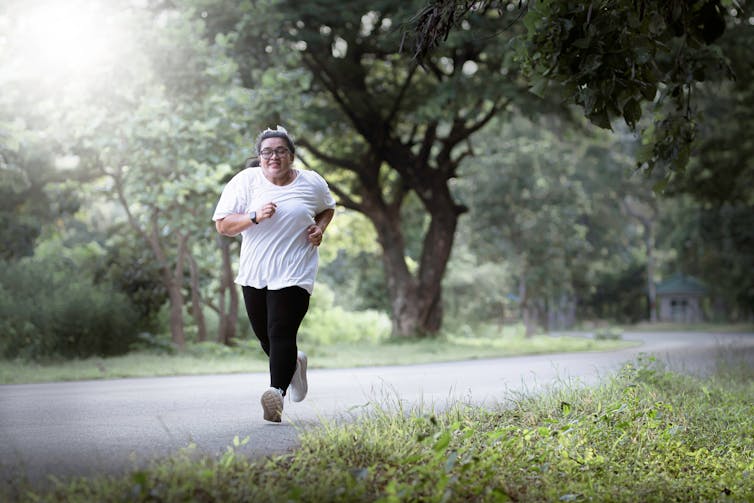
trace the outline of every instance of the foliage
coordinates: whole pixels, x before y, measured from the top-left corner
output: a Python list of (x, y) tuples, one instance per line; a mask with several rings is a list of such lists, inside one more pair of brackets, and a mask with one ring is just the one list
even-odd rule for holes
[(350, 311), (336, 305), (333, 292), (324, 283), (316, 286), (316, 292), (312, 297), (309, 311), (302, 324), (298, 339), (302, 346), (317, 347), (323, 345), (332, 345), (336, 343), (375, 342), (385, 340), (390, 334), (390, 320), (384, 313), (371, 310), (357, 311)]
[(607, 268), (596, 271), (591, 288), (587, 287), (585, 294), (579, 303), (580, 319), (603, 319), (626, 323), (635, 323), (647, 319), (646, 292), (646, 281), (644, 265), (634, 262), (619, 268)]
[[(713, 307), (717, 318), (748, 319), (754, 304), (752, 228), (754, 66), (750, 57), (753, 31), (746, 3), (723, 1), (726, 30), (711, 46), (702, 42), (709, 1), (676, 2), (603, 2), (454, 2), (458, 7), (447, 40), (420, 64), (400, 50), (404, 30), (421, 2), (350, 2), (347, 10), (338, 2), (183, 0), (176, 2), (117, 2), (130, 32), (85, 87), (57, 74), (34, 80), (19, 72), (13, 38), (0, 36), (0, 257), (12, 261), (28, 255), (72, 257), (83, 276), (93, 271), (94, 292), (124, 292), (135, 309), (134, 330), (162, 331), (170, 272), (184, 302), (189, 296), (188, 271), (176, 272), (183, 257), (196, 259), (201, 302), (219, 310), (220, 259), (209, 217), (222, 185), (248, 154), (249, 132), (282, 121), (300, 137), (300, 166), (320, 170), (339, 192), (340, 209), (322, 250), (320, 282), (332, 289), (335, 300), (313, 316), (328, 328), (304, 327), (310, 340), (379, 338), (383, 317), (369, 311), (361, 321), (353, 309), (389, 311), (401, 297), (409, 310), (438, 283), (435, 273), (446, 267), (437, 246), (457, 241), (439, 297), (428, 296), (431, 305), (442, 305), (451, 331), (517, 311), (522, 277), (533, 304), (541, 311), (568, 311), (576, 304), (579, 316), (631, 321), (643, 316), (647, 255), (640, 247), (641, 229), (616, 207), (628, 196), (640, 199), (659, 178), (625, 181), (631, 161), (621, 144), (633, 141), (618, 116), (638, 129), (652, 122), (646, 107), (655, 88), (659, 115), (690, 112), (697, 137), (685, 175), (667, 181), (657, 223), (658, 273), (685, 271), (706, 280), (718, 300)], [(599, 124), (606, 109), (615, 140), (594, 139), (584, 125), (548, 117), (524, 126), (521, 117), (551, 110), (562, 100), (577, 103)], [(546, 102), (528, 91), (532, 84), (510, 43), (515, 36), (542, 49), (531, 62), (534, 75), (555, 64), (551, 73), (537, 77), (534, 90), (545, 93)], [(724, 57), (737, 79), (720, 83), (708, 74)], [(5, 28), (26, 3), (16, 1), (0, 7), (0, 28)], [(84, 262), (74, 256), (87, 245), (107, 250)], [(657, 142), (649, 137), (631, 156), (652, 156)], [(397, 295), (389, 286), (396, 277), (407, 278), (407, 295)], [(494, 104), (503, 115), (499, 124), (485, 121)], [(574, 89), (572, 79), (594, 82)], [(679, 65), (693, 65), (692, 72), (682, 75)], [(131, 230), (124, 230), (129, 211), (133, 217)], [(660, 126), (659, 134), (682, 134)], [(426, 211), (437, 200), (439, 212)], [(187, 326), (189, 340), (198, 327)]]
[[(34, 116), (33, 105), (27, 102), (31, 97), (17, 94), (18, 90), (5, 86), (0, 97), (0, 244), (0, 259), (13, 260), (32, 255), (36, 243), (41, 235), (44, 224), (75, 212), (80, 204), (78, 194), (70, 187), (59, 187), (55, 191), (46, 189), (60, 178), (55, 162), (55, 152), (57, 145), (47, 137), (44, 130), (47, 126), (46, 121)], [(79, 178), (76, 174), (70, 173), (71, 178)]]
[[(235, 5), (231, 2), (200, 0), (211, 29), (220, 34), (234, 34), (234, 59), (238, 62), (246, 86), (254, 90), (254, 107), (265, 112), (265, 120), (273, 124), (281, 119), (295, 124), (303, 162), (323, 172), (341, 205), (365, 215), (374, 227), (380, 245), (394, 331), (403, 335), (437, 334), (442, 322), (441, 283), (453, 242), (456, 222), (466, 208), (453, 198), (449, 188), (463, 159), (473, 154), (470, 141), (495, 115), (509, 111), (514, 104), (531, 113), (553, 108), (530, 94), (509, 46), (488, 38), (474, 36), (471, 31), (457, 34), (423, 67), (400, 51), (400, 27), (421, 3), (390, 0), (350, 2), (347, 10), (338, 2), (322, 0), (305, 3), (285, 1)], [(469, 23), (487, 31), (494, 23), (480, 17)]]
[(602, 327), (595, 330), (594, 337), (597, 340), (618, 340), (622, 338), (622, 330), (617, 327)]
[(686, 176), (675, 178), (665, 191), (671, 193), (689, 193), (702, 202), (719, 204), (727, 202), (734, 205), (747, 205), (751, 208), (754, 197), (754, 140), (749, 132), (754, 128), (754, 66), (749, 48), (754, 44), (754, 21), (750, 16), (747, 23), (741, 15), (741, 20), (729, 25), (718, 43), (729, 60), (736, 78), (731, 82), (716, 83), (712, 81), (697, 85), (695, 99), (701, 119), (698, 125), (698, 140)]
[[(207, 41), (204, 23), (193, 18), (194, 11), (167, 6), (153, 17), (141, 11), (134, 14), (131, 23), (140, 36), (131, 49), (132, 70), (108, 90), (106, 96), (114, 104), (107, 115), (83, 131), (76, 132), (69, 137), (70, 148), (81, 156), (82, 163), (100, 176), (99, 185), (106, 183), (110, 198), (120, 205), (121, 213), (115, 227), (127, 222), (131, 234), (149, 254), (152, 270), (138, 273), (144, 276), (156, 272), (171, 309), (169, 324), (175, 345), (182, 347), (185, 341), (183, 314), (185, 290), (191, 289), (196, 304), (202, 304), (202, 294), (210, 298), (219, 281), (212, 281), (224, 262), (215, 241), (216, 234), (210, 219), (223, 180), (234, 171), (230, 164), (242, 165), (249, 95), (239, 85), (236, 65), (226, 56), (227, 42), (223, 39)], [(153, 315), (160, 294), (148, 285), (135, 285), (121, 274), (118, 282), (142, 297), (139, 305)], [(97, 116), (98, 108), (95, 104), (70, 110), (68, 119), (80, 124)], [(188, 288), (184, 272), (192, 269), (198, 273), (190, 277), (194, 282)], [(202, 306), (198, 305), (194, 313), (198, 317)]]
[(157, 316), (167, 300), (167, 293), (161, 280), (158, 266), (154, 260), (152, 254), (139, 242), (138, 237), (125, 228), (118, 232), (114, 232), (107, 244), (106, 255), (96, 273), (105, 282), (112, 285), (118, 291), (126, 295), (137, 311), (140, 325), (150, 332), (160, 332), (166, 328), (159, 326)]
[(663, 218), (668, 232), (663, 236), (662, 247), (675, 252), (676, 256), (671, 266), (665, 271), (668, 275), (681, 271), (701, 279), (708, 287), (715, 319), (746, 321), (751, 319), (754, 300), (754, 229), (752, 225), (754, 214), (754, 205), (741, 203), (708, 204), (702, 205), (687, 196), (674, 198)]
[(442, 411), (425, 408), (406, 408), (390, 394), (379, 396), (354, 421), (326, 424), (324, 428), (302, 433), (302, 445), (295, 454), (250, 462), (241, 451), (248, 439), (236, 438), (219, 458), (197, 457), (195, 449), (126, 476), (64, 483), (48, 493), (33, 492), (34, 501), (121, 501), (180, 501), (201, 499), (211, 501), (575, 501), (746, 501), (754, 492), (754, 431), (751, 380), (739, 374), (734, 379), (697, 379), (667, 372), (648, 361), (627, 365), (621, 373), (596, 389), (564, 387), (540, 396), (512, 397), (508, 406), (489, 411), (458, 402)]
[[(510, 295), (515, 297), (521, 310), (529, 310), (546, 327), (555, 314), (572, 320), (563, 327), (573, 324), (573, 309), (579, 309), (579, 316), (586, 317), (597, 314), (592, 308), (595, 301), (594, 295), (611, 274), (626, 274), (635, 268), (636, 229), (622, 214), (620, 202), (627, 195), (647, 189), (629, 180), (629, 161), (620, 144), (597, 134), (572, 142), (562, 123), (555, 121), (533, 122), (518, 118), (490, 129), (483, 135), (483, 146), (478, 149), (476, 161), (456, 184), (456, 194), (469, 206), (470, 211), (459, 231), (459, 240), (472, 247), (478, 262), (509, 266), (510, 273), (507, 281), (499, 285), (497, 296)], [(614, 290), (598, 301), (606, 305), (641, 306), (642, 289)], [(615, 310), (610, 315), (625, 316)], [(637, 315), (635, 311), (624, 315), (630, 317)]]
[(471, 323), (501, 323), (519, 318), (519, 312), (512, 286), (516, 283), (510, 279), (511, 272), (505, 263), (498, 261), (482, 262), (472, 250), (473, 243), (469, 243), (462, 237), (455, 247), (443, 285), (446, 302), (445, 307), (447, 319), (445, 326), (445, 332), (454, 332), (461, 326)]
[(727, 56), (716, 43), (730, 24), (746, 24), (747, 14), (741, 3), (730, 0), (705, 0), (656, 2), (645, 0), (598, 1), (594, 2), (562, 1), (511, 2), (452, 0), (433, 0), (414, 20), (417, 55), (422, 58), (471, 18), (477, 16), (499, 17), (502, 26), (504, 11), (518, 10), (528, 33), (518, 39), (521, 58), (529, 68), (532, 84), (531, 91), (540, 96), (559, 96), (564, 102), (579, 105), (590, 122), (610, 130), (616, 118), (622, 118), (631, 129), (638, 127), (645, 105), (653, 106), (658, 114), (637, 161), (652, 170), (658, 164), (666, 176), (683, 171), (688, 162), (697, 132), (699, 117), (691, 103), (698, 83), (734, 77)]
[(690, 2), (673, 1), (669, 2), (632, 1), (614, 2), (535, 2), (523, 20), (528, 29), (527, 50), (535, 77), (533, 91), (542, 94), (550, 81), (558, 85), (554, 92), (561, 94), (564, 100), (581, 106), (586, 116), (595, 124), (609, 129), (615, 117), (622, 117), (631, 128), (636, 127), (642, 114), (641, 103), (669, 102), (670, 111), (656, 123), (655, 138), (641, 162), (648, 161), (651, 167), (658, 162), (666, 163), (674, 170), (682, 170), (687, 164), (696, 127), (689, 101), (696, 82), (732, 76), (727, 63), (717, 47), (711, 45), (724, 33), (726, 12), (719, 0), (698, 0)]
[(327, 285), (335, 294), (335, 304), (349, 310), (373, 309), (386, 312), (390, 310), (384, 271), (376, 234), (372, 225), (362, 214), (346, 209), (338, 209), (336, 217), (328, 228), (325, 245), (320, 247), (320, 266), (317, 280)]
[[(525, 338), (521, 325), (497, 326), (474, 326), (466, 325), (435, 339), (388, 339), (389, 327), (386, 315), (367, 312), (363, 314), (348, 312), (342, 319), (364, 329), (361, 333), (349, 327), (343, 327), (343, 321), (326, 319), (329, 324), (326, 331), (313, 327), (307, 336), (299, 340), (299, 347), (310, 356), (310, 368), (343, 368), (369, 366), (402, 365), (509, 356), (584, 351), (605, 351), (626, 348), (634, 344), (623, 341), (601, 341), (579, 336), (537, 336)], [(63, 362), (59, 361), (32, 362), (17, 360), (0, 360), (0, 384), (17, 384), (21, 383), (181, 375), (222, 374), (244, 372), (266, 372), (270, 365), (254, 336), (236, 339), (233, 347), (212, 342), (188, 342), (185, 351), (177, 352), (168, 335), (140, 334), (137, 341), (132, 343), (130, 352), (124, 356), (82, 358)], [(343, 333), (333, 332), (331, 328), (344, 328)], [(355, 341), (340, 340), (341, 335)], [(722, 330), (719, 326), (710, 330)]]
[(4, 358), (19, 358), (33, 360), (97, 356), (111, 356), (125, 353), (136, 339), (138, 324), (134, 322), (138, 317), (136, 311), (125, 296), (116, 292), (110, 285), (93, 283), (89, 277), (79, 274), (76, 264), (64, 260), (52, 258), (42, 260), (29, 258), (12, 263), (5, 262), (0, 270), (0, 354)]

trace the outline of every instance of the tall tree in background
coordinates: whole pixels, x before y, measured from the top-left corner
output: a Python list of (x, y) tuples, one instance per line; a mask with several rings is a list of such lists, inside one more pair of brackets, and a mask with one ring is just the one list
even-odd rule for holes
[[(750, 316), (754, 295), (754, 276), (751, 222), (754, 217), (754, 174), (751, 131), (754, 106), (752, 44), (754, 40), (750, 3), (744, 0), (598, 1), (502, 1), (432, 0), (416, 17), (414, 27), (415, 54), (421, 61), (467, 20), (477, 16), (479, 6), (519, 12), (527, 33), (518, 40), (521, 60), (527, 62), (533, 92), (580, 106), (588, 119), (598, 126), (611, 130), (620, 118), (633, 130), (643, 132), (643, 145), (635, 152), (635, 163), (653, 177), (655, 190), (667, 195), (689, 193), (707, 207), (690, 209), (678, 223), (693, 235), (706, 238), (685, 239), (699, 247), (677, 246), (679, 252), (677, 268), (692, 271), (715, 286), (716, 296), (724, 299), (728, 307), (721, 310), (738, 319)], [(651, 228), (659, 222), (649, 193), (624, 205), (625, 211), (644, 222), (646, 250), (653, 249)], [(649, 305), (653, 298), (652, 255), (647, 252)], [(704, 213), (694, 220), (696, 231), (687, 225), (698, 210)], [(700, 266), (699, 253), (707, 257), (708, 270)], [(717, 273), (718, 269), (735, 274), (737, 281)]]
[[(307, 161), (326, 171), (327, 178), (341, 205), (364, 214), (375, 227), (382, 250), (395, 334), (403, 336), (435, 334), (442, 324), (441, 283), (453, 245), (458, 218), (467, 209), (454, 198), (449, 187), (462, 161), (474, 154), (471, 140), (493, 117), (517, 107), (533, 112), (544, 106), (530, 92), (503, 38), (484, 35), (497, 31), (507, 15), (494, 19), (482, 15), (469, 19), (467, 27), (450, 37), (445, 45), (420, 65), (401, 48), (402, 27), (422, 3), (391, 0), (349, 2), (346, 9), (339, 1), (323, 0), (307, 2), (273, 1), (235, 6), (206, 0), (198, 2), (210, 26), (218, 32), (237, 32), (236, 58), (244, 72), (245, 84), (256, 91), (256, 107), (267, 112), (271, 124), (284, 119), (311, 157)], [(425, 214), (420, 236), (407, 236), (403, 221), (407, 203), (414, 199)], [(413, 238), (420, 242), (416, 256), (411, 256), (409, 242)]]
[(699, 111), (704, 120), (699, 125), (699, 140), (685, 176), (677, 178), (667, 185), (666, 193), (676, 199), (675, 226), (666, 237), (666, 245), (679, 249), (677, 269), (704, 279), (714, 296), (717, 319), (751, 320), (754, 315), (754, 136), (750, 133), (754, 127), (754, 60), (750, 52), (754, 44), (754, 21), (744, 12), (731, 21), (719, 44), (723, 52), (729, 59), (736, 80), (721, 83), (707, 82), (697, 87)]
[(452, 33), (466, 22), (492, 8), (502, 12), (517, 12), (527, 32), (519, 41), (521, 59), (527, 62), (533, 93), (557, 97), (567, 103), (579, 105), (588, 119), (600, 127), (610, 129), (615, 119), (622, 118), (632, 130), (638, 125), (644, 106), (653, 106), (655, 111), (654, 126), (647, 129), (646, 144), (639, 157), (639, 163), (651, 170), (656, 166), (668, 177), (685, 169), (696, 138), (699, 118), (694, 102), (697, 83), (734, 76), (725, 54), (716, 43), (726, 29), (726, 24), (748, 24), (745, 2), (733, 0), (671, 0), (663, 2), (648, 0), (591, 1), (567, 0), (559, 1), (433, 0), (417, 15), (412, 33), (416, 57), (424, 59)]
[[(170, 9), (153, 16), (147, 12), (137, 11), (140, 46), (131, 48), (130, 65), (113, 85), (97, 94), (97, 99), (71, 109), (66, 121), (81, 126), (70, 136), (71, 148), (80, 156), (84, 165), (107, 180), (114, 200), (118, 202), (132, 231), (152, 253), (169, 301), (170, 332), (174, 346), (183, 349), (185, 342), (184, 311), (189, 300), (199, 341), (208, 338), (203, 308), (206, 304), (220, 311), (220, 341), (228, 343), (234, 333), (238, 299), (230, 295), (228, 305), (227, 292), (233, 288), (225, 279), (231, 258), (227, 242), (220, 243), (221, 250), (206, 251), (215, 244), (215, 233), (210, 220), (220, 184), (232, 171), (227, 161), (242, 158), (243, 133), (246, 127), (243, 119), (248, 110), (248, 94), (239, 84), (236, 65), (224, 55), (226, 49), (221, 39), (209, 44), (203, 36), (203, 23), (178, 10)], [(202, 284), (220, 276), (220, 300), (213, 302), (203, 299)], [(218, 258), (207, 265), (214, 270), (212, 275), (201, 275), (199, 259), (213, 255)], [(106, 114), (101, 103), (108, 103)]]
[(462, 234), (481, 262), (498, 264), (499, 269), (512, 263), (511, 273), (517, 283), (499, 286), (516, 295), (528, 333), (573, 327), (576, 320), (600, 318), (634, 322), (647, 318), (647, 303), (643, 302), (648, 274), (642, 271), (652, 252), (643, 246), (644, 232), (640, 223), (626, 217), (624, 200), (634, 207), (647, 193), (652, 194), (642, 176), (631, 176), (632, 159), (614, 136), (597, 131), (574, 131), (561, 121), (546, 120), (532, 121), (516, 118), (482, 133), (489, 141), (478, 153), (476, 163), (467, 165), (458, 184), (459, 195), (471, 207)]
[[(75, 212), (79, 206), (79, 200), (74, 187), (59, 185), (56, 191), (50, 190), (50, 186), (66, 180), (87, 181), (92, 175), (81, 170), (62, 171), (54, 164), (61, 151), (61, 146), (47, 133), (50, 126), (49, 113), (54, 111), (55, 104), (53, 99), (40, 102), (36, 93), (29, 91), (35, 88), (35, 84), (19, 72), (7, 76), (0, 94), (0, 244), (0, 260), (14, 260), (31, 255), (44, 225), (62, 216)], [(1, 63), (9, 68), (13, 66), (7, 55), (0, 52)]]

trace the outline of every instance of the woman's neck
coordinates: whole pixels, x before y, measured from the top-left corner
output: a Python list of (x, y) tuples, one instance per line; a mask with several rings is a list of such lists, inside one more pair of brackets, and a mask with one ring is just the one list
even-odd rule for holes
[(291, 168), (284, 173), (281, 173), (280, 176), (272, 178), (268, 178), (269, 181), (275, 185), (282, 186), (288, 185), (290, 183), (295, 179), (297, 175), (295, 169)]

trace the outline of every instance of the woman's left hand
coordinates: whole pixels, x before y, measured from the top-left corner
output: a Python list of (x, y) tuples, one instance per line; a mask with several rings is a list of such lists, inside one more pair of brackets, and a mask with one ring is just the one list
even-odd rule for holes
[(307, 229), (307, 238), (310, 243), (315, 246), (319, 246), (322, 242), (323, 234), (322, 229), (316, 224), (311, 224)]

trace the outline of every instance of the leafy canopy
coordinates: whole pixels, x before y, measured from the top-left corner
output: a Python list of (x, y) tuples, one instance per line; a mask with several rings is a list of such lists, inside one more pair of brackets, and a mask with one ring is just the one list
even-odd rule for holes
[(698, 116), (691, 100), (700, 82), (734, 77), (725, 55), (715, 43), (726, 30), (726, 23), (735, 23), (746, 17), (743, 7), (733, 0), (673, 0), (662, 2), (643, 0), (608, 0), (585, 2), (578, 0), (502, 1), (434, 0), (414, 18), (415, 55), (422, 60), (471, 15), (491, 15), (518, 9), (527, 34), (516, 39), (520, 57), (528, 66), (532, 92), (542, 97), (556, 95), (564, 102), (579, 105), (590, 122), (610, 130), (615, 120), (622, 118), (631, 129), (637, 129), (645, 105), (653, 105), (657, 112), (645, 146), (636, 161), (649, 170), (657, 166), (670, 171), (682, 171), (687, 164), (697, 132)]

